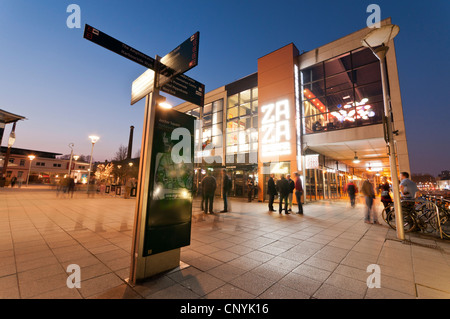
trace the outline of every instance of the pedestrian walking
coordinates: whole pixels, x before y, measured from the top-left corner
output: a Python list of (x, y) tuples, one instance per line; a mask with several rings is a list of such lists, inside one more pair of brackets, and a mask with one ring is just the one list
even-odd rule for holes
[(294, 189), (295, 191), (295, 182), (292, 180), (290, 175), (289, 174), (285, 176), (289, 184), (288, 204), (288, 211), (292, 211), (293, 195)]
[(212, 177), (211, 171), (208, 170), (207, 175), (203, 179), (201, 183), (202, 183), (203, 194), (204, 198), (204, 213), (207, 214), (208, 212), (213, 215), (213, 205), (214, 197), (217, 185), (216, 180), (213, 176)]
[(274, 200), (276, 195), (278, 194), (276, 188), (275, 182), (273, 178), (274, 178), (274, 174), (270, 174), (270, 176), (268, 182), (267, 193), (269, 196), (269, 204), (268, 202), (269, 211), (275, 211), (273, 207)]
[(295, 181), (295, 194), (298, 205), (298, 210), (297, 214), (299, 214), (303, 215), (303, 210), (302, 206), (301, 197), (303, 193), (302, 183), (298, 172), (296, 172), (294, 173)]
[(373, 224), (379, 224), (378, 220), (377, 219), (377, 215), (373, 210), (373, 204), (375, 196), (374, 188), (372, 183), (367, 178), (363, 183), (361, 191), (365, 197), (365, 198), (367, 209), (365, 217), (365, 223), (367, 223), (371, 224), (371, 215), (373, 215)]
[(251, 202), (253, 197), (254, 186), (254, 182), (252, 178), (249, 177), (247, 181), (248, 193), (248, 202)]
[(11, 188), (13, 188), (17, 180), (17, 179), (14, 175), (11, 179)]
[(351, 207), (355, 208), (355, 198), (358, 191), (357, 187), (356, 186), (353, 182), (353, 180), (349, 180), (349, 182), (346, 186), (346, 190), (348, 194), (350, 199)]
[(289, 183), (286, 178), (282, 175), (281, 174), (281, 179), (277, 181), (276, 187), (280, 195), (279, 200), (279, 213), (282, 214), (283, 208), (283, 202), (285, 203), (284, 210), (285, 210), (285, 214), (290, 214), (288, 211), (288, 205), (289, 187)]
[(72, 199), (73, 197), (73, 196), (75, 189), (75, 181), (73, 177), (69, 177), (68, 184), (68, 194), (72, 195), (71, 196)]
[(232, 183), (230, 178), (229, 177), (226, 173), (226, 169), (223, 169), (222, 172), (222, 190), (223, 194), (224, 208), (221, 212), (222, 213), (228, 212), (228, 199), (227, 201), (228, 193), (232, 187)]
[(21, 176), (17, 179), (18, 185), (18, 187), (21, 188), (23, 183), (23, 177)]

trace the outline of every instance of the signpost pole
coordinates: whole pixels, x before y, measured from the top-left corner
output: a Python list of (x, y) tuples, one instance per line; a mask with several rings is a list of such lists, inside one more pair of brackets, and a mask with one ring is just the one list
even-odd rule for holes
[[(132, 250), (129, 283), (135, 285), (139, 281), (151, 276), (179, 266), (180, 262), (180, 248), (152, 256), (143, 257), (145, 231), (146, 229), (146, 214), (149, 202), (149, 193), (151, 160), (155, 122), (155, 116), (157, 105), (157, 97), (159, 96), (158, 81), (158, 73), (156, 69), (153, 84), (153, 92), (146, 96), (145, 112), (139, 169), (138, 184), (136, 195), (136, 204), (133, 234)], [(156, 56), (158, 62), (160, 57)]]

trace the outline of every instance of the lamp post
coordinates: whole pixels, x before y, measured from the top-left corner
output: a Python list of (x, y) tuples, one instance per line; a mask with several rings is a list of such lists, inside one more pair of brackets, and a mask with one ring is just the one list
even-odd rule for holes
[(28, 157), (30, 161), (29, 170), (27, 177), (27, 186), (28, 188), (29, 178), (29, 177), (31, 173), (31, 165), (32, 161), (36, 158), (35, 157), (34, 155), (29, 155)]
[(390, 107), (387, 83), (386, 65), (385, 58), (389, 48), (386, 44), (396, 36), (399, 31), (399, 26), (390, 24), (372, 30), (362, 39), (362, 45), (371, 49), (374, 54), (380, 61), (381, 77), (382, 83), (385, 119), (384, 124), (386, 125), (387, 137), (387, 144), (389, 151), (389, 156), (394, 202), (394, 209), (396, 221), (397, 238), (401, 240), (405, 240), (404, 232), (402, 206), (401, 208), (399, 182), (397, 172), (396, 154), (395, 145), (391, 119), (392, 119), (392, 111)]
[(90, 178), (92, 166), (92, 161), (93, 151), (95, 143), (99, 140), (99, 137), (95, 136), (89, 136), (89, 137), (91, 140), (92, 145), (91, 152), (89, 168), (88, 172), (87, 189), (87, 193), (89, 193), (89, 188)]
[(69, 162), (68, 176), (70, 179), (71, 173), (71, 168), (73, 153), (73, 149), (74, 143), (71, 143), (68, 145), (71, 149), (70, 159)]

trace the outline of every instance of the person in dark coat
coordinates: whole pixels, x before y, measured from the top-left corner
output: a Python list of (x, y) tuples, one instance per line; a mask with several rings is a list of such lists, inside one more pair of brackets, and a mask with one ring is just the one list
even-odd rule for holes
[(283, 200), (285, 203), (285, 208), (284, 206), (285, 214), (290, 214), (288, 211), (288, 198), (290, 190), (289, 183), (287, 179), (282, 175), (280, 180), (277, 181), (276, 187), (280, 194), (279, 211), (280, 215), (282, 213), (283, 207)]
[(352, 180), (351, 179), (347, 185), (346, 189), (350, 199), (351, 207), (355, 207), (355, 197), (357, 192), (357, 188), (355, 184), (354, 184)]
[(252, 201), (254, 188), (255, 187), (253, 179), (249, 177), (247, 182), (248, 192), (248, 202), (250, 202)]
[(303, 214), (303, 210), (301, 200), (301, 196), (303, 193), (302, 183), (298, 172), (296, 172), (294, 173), (295, 183), (295, 193), (298, 205), (298, 210), (297, 214)]
[(211, 171), (208, 170), (207, 175), (208, 176), (204, 177), (201, 183), (202, 184), (202, 188), (204, 200), (204, 213), (207, 214), (209, 209), (209, 214), (213, 214), (213, 206), (214, 196), (216, 189), (217, 185), (216, 183), (216, 179), (212, 176)]
[(277, 192), (275, 184), (273, 177), (274, 177), (274, 174), (271, 174), (268, 181), (267, 193), (269, 196), (269, 201), (268, 205), (269, 207), (269, 211), (275, 211), (273, 207), (273, 203), (276, 195), (277, 195)]
[(224, 209), (220, 212), (223, 213), (228, 212), (228, 201), (227, 199), (228, 193), (231, 189), (232, 188), (232, 184), (231, 180), (227, 174), (226, 173), (226, 169), (223, 169), (222, 172), (223, 179), (222, 182), (222, 186), (224, 205)]
[(293, 198), (293, 194), (295, 189), (295, 181), (290, 178), (292, 177), (288, 174), (287, 176), (286, 174), (286, 179), (287, 179), (289, 183), (289, 187), (288, 204), (288, 211), (292, 211)]

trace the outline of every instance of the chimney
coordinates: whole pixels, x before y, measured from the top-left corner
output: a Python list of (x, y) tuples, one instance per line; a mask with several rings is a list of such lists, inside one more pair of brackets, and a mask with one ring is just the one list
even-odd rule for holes
[(128, 147), (127, 151), (128, 151), (127, 155), (127, 159), (131, 159), (132, 153), (133, 134), (134, 126), (130, 126), (130, 130), (129, 139)]

